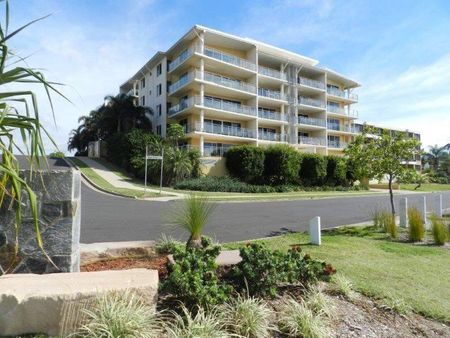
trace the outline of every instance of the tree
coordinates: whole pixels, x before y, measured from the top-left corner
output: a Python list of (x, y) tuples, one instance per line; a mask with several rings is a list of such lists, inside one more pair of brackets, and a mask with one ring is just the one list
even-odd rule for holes
[(412, 159), (416, 154), (420, 152), (420, 143), (417, 139), (407, 137), (406, 133), (402, 133), (398, 132), (394, 133), (383, 132), (378, 136), (367, 136), (374, 133), (369, 130), (365, 130), (362, 134), (357, 136), (353, 142), (345, 149), (345, 153), (353, 165), (356, 175), (359, 180), (366, 178), (370, 179), (374, 178), (380, 181), (387, 177), (388, 183), (392, 214), (395, 215), (395, 209), (392, 186), (394, 181), (400, 180), (409, 174), (413, 169), (408, 167), (406, 163)]
[(166, 134), (166, 142), (171, 145), (176, 146), (178, 145), (180, 141), (184, 139), (185, 135), (184, 131), (183, 126), (177, 123), (173, 123), (168, 126)]
[(424, 162), (429, 164), (432, 169), (436, 172), (438, 171), (440, 166), (440, 162), (446, 150), (450, 145), (450, 144), (440, 147), (437, 145), (431, 146), (429, 147), (429, 151), (423, 154), (423, 160)]

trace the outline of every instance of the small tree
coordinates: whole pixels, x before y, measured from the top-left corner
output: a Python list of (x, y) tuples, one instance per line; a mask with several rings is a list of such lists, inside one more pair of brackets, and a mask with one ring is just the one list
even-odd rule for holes
[(181, 142), (185, 136), (184, 130), (181, 125), (177, 123), (173, 123), (168, 126), (166, 134), (166, 140), (169, 145), (177, 146), (180, 140)]
[(361, 180), (365, 178), (381, 180), (387, 177), (388, 183), (392, 214), (395, 215), (395, 209), (392, 186), (394, 181), (399, 180), (406, 176), (411, 175), (412, 168), (408, 168), (406, 162), (411, 160), (420, 150), (420, 143), (417, 139), (407, 137), (405, 133), (399, 132), (384, 132), (379, 135), (374, 136), (370, 129), (363, 131), (363, 134), (357, 136), (353, 142), (346, 148), (345, 153), (349, 158), (354, 167), (356, 177)]

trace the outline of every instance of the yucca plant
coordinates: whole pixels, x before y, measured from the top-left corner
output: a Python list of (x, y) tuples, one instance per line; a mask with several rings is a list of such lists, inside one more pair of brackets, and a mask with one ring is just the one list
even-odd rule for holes
[(190, 235), (187, 244), (189, 246), (201, 248), (202, 247), (201, 238), (203, 230), (215, 207), (215, 205), (209, 202), (208, 198), (204, 196), (192, 194), (185, 198), (182, 204), (174, 214), (173, 217), (173, 223), (188, 231)]
[[(22, 89), (25, 85), (34, 84), (43, 85), (53, 111), (53, 106), (49, 92), (55, 92), (64, 97), (54, 86), (56, 84), (47, 81), (42, 73), (35, 69), (22, 66), (24, 59), (14, 53), (9, 47), (10, 40), (24, 29), (34, 23), (45, 18), (43, 17), (30, 22), (12, 32), (9, 32), (9, 5), (8, 0), (4, 1), (5, 9), (5, 16), (4, 23), (0, 21), (0, 157), (0, 209), (7, 202), (9, 208), (14, 209), (16, 213), (15, 222), (15, 254), (17, 254), (19, 246), (18, 237), (22, 220), (22, 206), (25, 193), (28, 198), (31, 212), (34, 222), (37, 244), (45, 254), (42, 238), (40, 234), (36, 196), (27, 182), (26, 178), (20, 176), (20, 165), (14, 153), (27, 154), (32, 172), (34, 165), (40, 166), (45, 159), (45, 153), (42, 134), (46, 135), (54, 143), (41, 124), (36, 96), (32, 90)], [(20, 90), (11, 90), (20, 86)], [(5, 268), (3, 272), (7, 271), (9, 267)]]

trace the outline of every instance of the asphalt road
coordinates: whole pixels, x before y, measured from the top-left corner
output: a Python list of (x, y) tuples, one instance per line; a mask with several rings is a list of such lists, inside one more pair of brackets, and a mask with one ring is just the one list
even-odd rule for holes
[[(322, 226), (324, 228), (367, 221), (371, 219), (371, 215), (374, 210), (389, 207), (388, 195), (366, 196), (309, 200), (235, 203), (229, 202), (217, 203), (217, 207), (206, 229), (206, 234), (222, 242), (260, 238), (292, 231), (303, 231), (307, 229), (310, 219), (316, 216), (321, 216)], [(86, 243), (115, 241), (156, 240), (164, 233), (180, 239), (187, 237), (183, 231), (169, 224), (171, 212), (178, 202), (151, 202), (118, 197), (95, 191), (83, 183), (82, 188), (82, 201), (81, 242)], [(409, 194), (408, 199), (409, 205), (418, 205), (419, 199), (425, 194)], [(445, 208), (450, 208), (450, 192), (444, 192), (443, 197), (443, 204)], [(429, 206), (437, 194), (426, 194)], [(394, 198), (398, 201), (399, 195)]]

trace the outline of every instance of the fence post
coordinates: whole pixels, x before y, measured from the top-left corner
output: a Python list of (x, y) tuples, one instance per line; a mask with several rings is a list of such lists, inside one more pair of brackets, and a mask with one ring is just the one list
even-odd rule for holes
[(427, 221), (427, 215), (426, 196), (422, 196), (420, 208), (420, 211), (422, 215), (422, 219), (424, 223), (426, 229), (428, 228)]
[(317, 216), (310, 220), (309, 227), (310, 242), (314, 245), (321, 245), (321, 223), (320, 216)]
[(400, 199), (399, 209), (400, 227), (402, 227), (406, 228), (408, 223), (408, 209), (407, 205), (408, 205), (406, 197)]
[(443, 215), (443, 209), (442, 198), (442, 194), (440, 194), (437, 197), (436, 201), (435, 199), (435, 206), (434, 211), (437, 217), (442, 217)]

